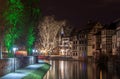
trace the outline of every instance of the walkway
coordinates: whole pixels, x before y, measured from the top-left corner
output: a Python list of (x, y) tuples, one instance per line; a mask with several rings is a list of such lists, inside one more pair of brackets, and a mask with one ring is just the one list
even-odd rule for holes
[(23, 69), (19, 69), (14, 72), (7, 74), (1, 77), (0, 79), (21, 79), (26, 76), (31, 72), (34, 70), (35, 70), (43, 66), (44, 65), (44, 61), (39, 61), (39, 63), (38, 64), (30, 65), (26, 67)]

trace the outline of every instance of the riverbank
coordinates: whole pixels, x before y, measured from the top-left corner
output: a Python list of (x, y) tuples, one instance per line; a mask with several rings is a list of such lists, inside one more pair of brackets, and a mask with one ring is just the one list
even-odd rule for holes
[(30, 65), (22, 69), (16, 70), (16, 71), (5, 75), (0, 78), (1, 79), (42, 79), (49, 69), (50, 68), (50, 64), (47, 63), (43, 61), (39, 61), (39, 63), (38, 64)]
[[(51, 55), (49, 56), (42, 56), (38, 57), (39, 59), (46, 60), (59, 60), (68, 61), (66, 60), (72, 61), (76, 61), (87, 62), (89, 60), (86, 58), (74, 58), (70, 56), (65, 56), (55, 55)], [(91, 59), (91, 61), (92, 61), (92, 60)]]
[(43, 79), (44, 75), (46, 74), (50, 67), (50, 64), (46, 63), (43, 63), (45, 64), (41, 67), (31, 72), (26, 76), (23, 78), (21, 79)]

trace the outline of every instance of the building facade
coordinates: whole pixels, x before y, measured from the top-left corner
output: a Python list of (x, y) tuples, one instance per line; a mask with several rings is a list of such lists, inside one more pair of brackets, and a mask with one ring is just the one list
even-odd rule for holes
[(101, 31), (97, 32), (97, 33), (93, 35), (93, 48), (92, 46), (93, 52), (101, 52)]
[(116, 32), (112, 37), (112, 55), (116, 55), (117, 53), (117, 43)]
[(62, 37), (61, 44), (59, 45), (60, 47), (60, 53), (59, 54), (63, 56), (71, 56), (71, 44), (70, 37)]
[(73, 41), (72, 46), (72, 57), (74, 58), (78, 58), (79, 54), (78, 52), (79, 46), (78, 48), (79, 42), (78, 44), (78, 39), (77, 35), (75, 35), (71, 37), (72, 43)]
[(101, 46), (102, 44), (101, 52), (107, 55), (112, 55), (112, 36), (114, 35), (115, 29), (114, 31), (115, 28), (111, 26), (106, 26), (102, 29), (101, 34)]
[[(88, 45), (87, 49), (88, 53), (87, 51), (87, 56), (93, 56), (93, 51), (97, 50), (96, 49), (95, 46), (99, 46), (95, 44), (98, 44), (95, 42), (99, 42), (96, 40), (100, 38), (101, 37), (99, 35), (95, 36), (96, 33), (100, 32), (103, 27), (101, 23), (97, 22), (96, 22), (92, 24), (92, 28), (91, 28), (89, 33), (88, 34)], [(97, 38), (98, 36), (99, 38)]]
[(88, 30), (80, 30), (78, 34), (78, 55), (80, 59), (85, 59), (87, 56), (87, 47), (88, 41), (87, 43), (88, 35)]

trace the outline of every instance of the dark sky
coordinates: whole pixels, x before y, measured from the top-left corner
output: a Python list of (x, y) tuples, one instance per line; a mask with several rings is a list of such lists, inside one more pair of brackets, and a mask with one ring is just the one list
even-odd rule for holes
[(96, 21), (96, 20), (101, 22), (104, 23), (109, 23), (114, 20), (118, 18), (120, 18), (120, 0), (41, 0), (40, 7), (41, 7), (42, 15), (55, 15), (57, 18), (62, 19), (67, 19), (72, 24), (76, 27), (80, 27), (84, 25), (90, 20)]

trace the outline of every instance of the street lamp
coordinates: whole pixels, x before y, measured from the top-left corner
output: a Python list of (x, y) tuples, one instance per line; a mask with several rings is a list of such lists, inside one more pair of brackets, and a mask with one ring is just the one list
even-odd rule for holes
[(14, 73), (16, 68), (16, 64), (15, 61), (16, 63), (15, 58), (15, 54), (16, 50), (17, 50), (19, 49), (15, 47), (13, 48), (14, 58)]
[(37, 54), (38, 50), (34, 49), (32, 51), (32, 55), (33, 55)]

